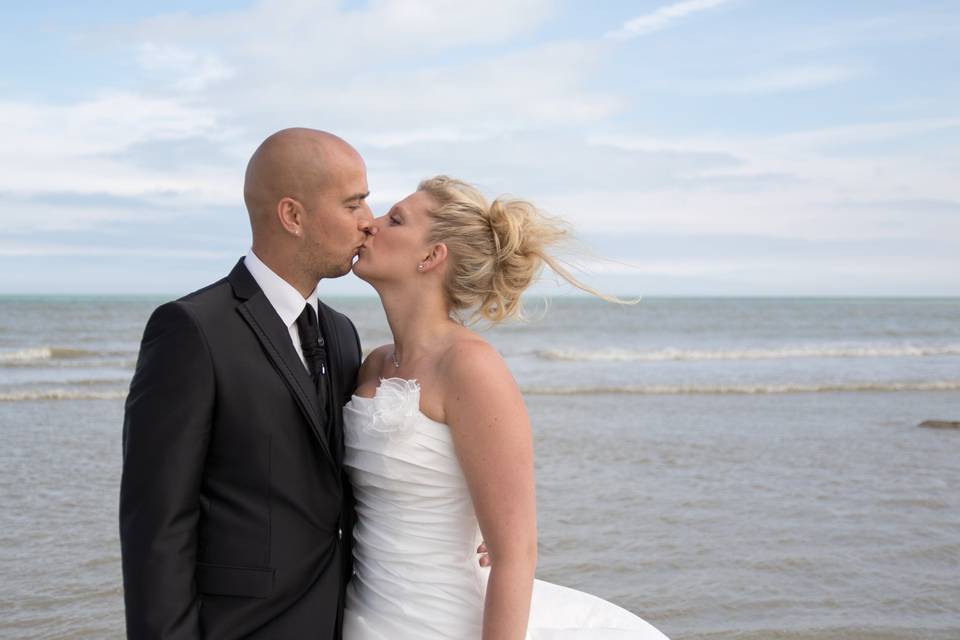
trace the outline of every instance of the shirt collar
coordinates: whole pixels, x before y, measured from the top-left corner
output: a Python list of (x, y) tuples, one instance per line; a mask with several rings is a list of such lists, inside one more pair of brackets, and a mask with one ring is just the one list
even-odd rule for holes
[(244, 259), (244, 264), (264, 293), (270, 303), (288, 328), (292, 327), (303, 310), (305, 304), (309, 303), (316, 313), (318, 304), (318, 297), (315, 291), (306, 299), (289, 283), (278, 275), (259, 259), (251, 248)]

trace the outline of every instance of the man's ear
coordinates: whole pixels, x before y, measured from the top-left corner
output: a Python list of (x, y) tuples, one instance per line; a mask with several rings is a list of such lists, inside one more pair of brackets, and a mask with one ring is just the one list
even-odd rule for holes
[(284, 197), (279, 200), (277, 204), (276, 213), (281, 226), (290, 234), (296, 236), (302, 236), (304, 232), (303, 226), (305, 211), (302, 205), (296, 199), (289, 197)]

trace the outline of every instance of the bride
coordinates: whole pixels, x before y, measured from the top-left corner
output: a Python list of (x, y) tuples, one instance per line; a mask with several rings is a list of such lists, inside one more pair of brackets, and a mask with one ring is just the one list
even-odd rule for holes
[[(523, 200), (496, 199), (491, 205), (470, 185), (442, 176), (423, 181), (417, 190), (377, 220), (352, 270), (374, 287), (381, 298), (394, 341), (369, 353), (360, 370), (356, 393), (344, 409), (345, 465), (355, 492), (357, 521), (354, 531), (354, 576), (348, 588), (344, 625), (344, 640), (515, 639), (631, 638), (665, 640), (665, 636), (643, 620), (613, 604), (590, 595), (534, 579), (537, 543), (531, 427), (520, 391), (498, 351), (461, 323), (456, 314), (472, 312), (494, 324), (519, 314), (521, 295), (545, 263), (578, 287), (595, 293), (572, 278), (545, 251), (565, 235), (564, 227)], [(484, 539), (492, 568), (476, 565), (475, 548)]]

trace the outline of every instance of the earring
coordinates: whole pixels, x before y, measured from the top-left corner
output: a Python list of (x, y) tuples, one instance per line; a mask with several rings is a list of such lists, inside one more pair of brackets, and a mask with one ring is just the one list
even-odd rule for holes
[(423, 265), (424, 264), (420, 263), (417, 268), (418, 272), (422, 272), (423, 270)]

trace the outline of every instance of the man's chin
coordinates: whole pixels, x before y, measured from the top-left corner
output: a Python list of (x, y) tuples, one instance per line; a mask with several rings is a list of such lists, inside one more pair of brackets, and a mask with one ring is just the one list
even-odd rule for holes
[(349, 263), (330, 269), (323, 274), (321, 279), (332, 279), (342, 277), (351, 272), (353, 264)]

